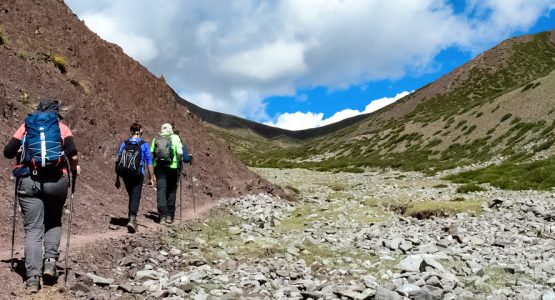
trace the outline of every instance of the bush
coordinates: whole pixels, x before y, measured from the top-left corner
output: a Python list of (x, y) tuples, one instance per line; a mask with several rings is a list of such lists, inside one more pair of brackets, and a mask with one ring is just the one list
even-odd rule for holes
[(550, 158), (522, 164), (518, 164), (509, 162), (499, 165), (490, 166), (485, 168), (461, 173), (448, 176), (443, 178), (458, 183), (489, 183), (494, 186), (502, 189), (513, 190), (526, 190), (530, 189), (537, 190), (549, 190), (555, 187), (555, 156)]
[(533, 87), (534, 83), (532, 82), (530, 83), (529, 83), (521, 89), (521, 92), (523, 92)]
[(58, 69), (64, 74), (66, 73), (66, 62), (64, 57), (60, 55), (56, 54), (55, 54), (51, 56), (51, 60)]
[(445, 188), (449, 187), (445, 184), (436, 184), (438, 185), (434, 185), (433, 188)]
[(2, 45), (6, 44), (7, 41), (5, 32), (4, 31), (0, 26), (0, 45)]
[(461, 193), (468, 193), (481, 191), (485, 191), (485, 189), (480, 186), (473, 183), (469, 183), (458, 187), (456, 191), (456, 192)]
[(513, 115), (510, 113), (508, 113), (504, 115), (500, 120), (500, 122), (503, 122), (511, 117)]

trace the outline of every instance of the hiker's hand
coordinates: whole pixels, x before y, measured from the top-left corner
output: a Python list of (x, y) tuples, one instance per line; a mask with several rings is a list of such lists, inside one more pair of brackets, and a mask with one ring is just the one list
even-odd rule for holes
[(115, 182), (115, 186), (118, 190), (121, 186), (121, 183), (119, 178), (118, 176)]
[(75, 170), (77, 175), (81, 175), (81, 169), (80, 165), (77, 165), (76, 170)]

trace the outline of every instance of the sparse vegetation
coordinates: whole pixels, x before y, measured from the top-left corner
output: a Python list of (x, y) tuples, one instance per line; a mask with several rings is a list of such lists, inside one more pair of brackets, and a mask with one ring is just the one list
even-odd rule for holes
[(390, 207), (395, 212), (405, 216), (409, 216), (421, 219), (427, 219), (433, 217), (449, 217), (464, 212), (468, 213), (474, 216), (480, 215), (482, 208), (481, 201), (473, 200), (465, 200), (463, 201), (426, 201), (413, 203), (409, 202), (399, 203)]
[(441, 188), (445, 188), (449, 187), (445, 184), (436, 184), (438, 185), (434, 185), (433, 188), (439, 188), (437, 189)]
[(51, 60), (58, 69), (64, 74), (65, 74), (67, 70), (66, 67), (66, 62), (64, 57), (58, 54), (55, 54), (51, 56)]
[(7, 43), (7, 39), (6, 34), (2, 27), (0, 25), (0, 45), (3, 45)]
[(539, 190), (549, 190), (555, 187), (555, 156), (544, 160), (540, 160), (528, 163), (522, 163), (520, 164), (508, 162), (500, 165), (492, 166), (477, 170), (465, 172), (448, 176), (445, 179), (458, 183), (488, 183), (496, 187), (509, 190), (526, 190), (530, 189)]
[(500, 120), (500, 122), (503, 122), (510, 118), (512, 115), (511, 113), (508, 113), (504, 115)]
[(344, 183), (340, 182), (333, 182), (329, 184), (329, 187), (334, 191), (342, 191), (347, 189), (348, 187), (348, 185)]
[(482, 187), (474, 183), (468, 183), (463, 185), (462, 185), (457, 188), (456, 192), (461, 193), (470, 193), (475, 192), (484, 191), (486, 190)]
[[(482, 117), (485, 112), (498, 112), (501, 108), (501, 103), (493, 103), (498, 97), (533, 82), (535, 86), (539, 82), (538, 78), (545, 76), (555, 69), (555, 47), (551, 44), (547, 33), (537, 34), (529, 43), (515, 43), (512, 47), (512, 54), (503, 68), (489, 69), (472, 68), (467, 75), (458, 82), (456, 87), (443, 94), (437, 94), (416, 106), (412, 111), (396, 119), (383, 118), (379, 115), (370, 117), (360, 123), (320, 137), (307, 140), (276, 143), (259, 138), (230, 135), (224, 139), (232, 142), (232, 150), (239, 154), (244, 162), (254, 167), (297, 168), (335, 172), (360, 172), (366, 167), (390, 167), (433, 174), (438, 171), (468, 164), (484, 162), (496, 156), (508, 157), (513, 162), (524, 162), (534, 153), (551, 148), (555, 139), (555, 123), (542, 121), (523, 122), (519, 117), (514, 117), (508, 106), (497, 125), (491, 124), (489, 117), (483, 120), (489, 127), (484, 137), (479, 129), (483, 122), (477, 123), (471, 120)], [(243, 145), (237, 146), (240, 141), (246, 141)]]

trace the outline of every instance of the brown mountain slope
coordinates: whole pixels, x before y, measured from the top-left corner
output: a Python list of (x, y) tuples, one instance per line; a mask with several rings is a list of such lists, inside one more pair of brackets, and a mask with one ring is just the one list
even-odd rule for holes
[[(125, 55), (120, 47), (106, 42), (90, 31), (68, 8), (62, 0), (2, 0), (0, 6), (0, 124), (3, 129), (0, 134), (0, 141), (7, 142), (26, 114), (32, 111), (40, 98), (49, 97), (61, 100), (66, 122), (72, 129), (78, 145), (83, 172), (78, 183), (78, 201), (74, 227), (77, 232), (100, 231), (107, 229), (111, 215), (125, 217), (127, 213), (126, 195), (122, 192), (117, 193), (113, 185), (114, 178), (113, 165), (116, 148), (127, 135), (129, 124), (136, 120), (145, 126), (145, 139), (150, 140), (158, 133), (161, 123), (174, 121), (194, 157), (194, 173), (197, 201), (204, 202), (217, 198), (261, 191), (279, 191), (276, 187), (261, 179), (236, 160), (223, 145), (211, 138), (198, 118), (184, 107), (177, 103), (172, 90), (168, 87), (163, 78), (156, 78), (137, 62)], [(0, 164), (5, 173), (0, 178), (0, 189), (3, 199), (0, 203), (0, 228), (8, 229), (13, 191), (13, 182), (9, 180), (10, 164), (6, 159), (1, 159)], [(155, 207), (153, 192), (145, 187), (141, 214)], [(9, 234), (8, 230), (1, 230), (0, 242), (7, 241)], [(186, 186), (187, 199), (192, 198)]]
[[(437, 80), (421, 88), (393, 104), (371, 114), (360, 116), (319, 128), (295, 132), (297, 140), (282, 147), (273, 140), (265, 139), (252, 125), (249, 132), (234, 130), (214, 130), (214, 135), (231, 143), (233, 149), (245, 163), (255, 166), (274, 167), (301, 167), (325, 170), (344, 170), (361, 171), (359, 166), (392, 167), (429, 172), (477, 163), (503, 160), (517, 162), (547, 157), (555, 153), (555, 106), (553, 80), (555, 69), (555, 30), (532, 34), (506, 40)], [(290, 136), (288, 131), (282, 131), (281, 136)]]

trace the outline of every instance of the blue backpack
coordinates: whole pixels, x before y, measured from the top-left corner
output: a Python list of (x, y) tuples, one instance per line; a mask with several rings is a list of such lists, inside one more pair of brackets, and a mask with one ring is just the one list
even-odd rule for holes
[(54, 112), (37, 112), (27, 116), (25, 120), (25, 125), (26, 133), (23, 139), (23, 144), (22, 163), (30, 167), (33, 173), (36, 174), (37, 170), (48, 169), (57, 169), (63, 166), (62, 160), (64, 154), (62, 144), (62, 140), (58, 117)]

